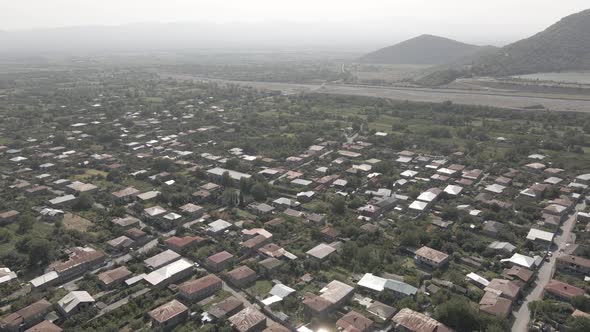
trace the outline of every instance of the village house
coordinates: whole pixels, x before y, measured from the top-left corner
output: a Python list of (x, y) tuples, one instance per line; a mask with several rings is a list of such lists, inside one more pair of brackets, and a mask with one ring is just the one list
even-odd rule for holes
[(42, 321), (45, 316), (51, 311), (53, 307), (51, 303), (44, 299), (42, 299), (4, 317), (0, 322), (0, 327), (2, 331), (13, 332), (20, 332)]
[(208, 311), (209, 314), (219, 320), (225, 319), (235, 314), (243, 308), (243, 302), (239, 300), (234, 296), (230, 296), (222, 301), (211, 306)]
[(274, 207), (265, 203), (255, 203), (248, 204), (247, 208), (248, 210), (256, 215), (263, 216), (261, 215), (272, 214), (275, 209)]
[(545, 245), (550, 245), (554, 242), (553, 241), (554, 234), (550, 232), (544, 231), (539, 229), (531, 228), (528, 233), (526, 239), (535, 243), (535, 244), (547, 246)]
[(128, 187), (121, 190), (112, 193), (112, 195), (115, 199), (116, 200), (120, 202), (129, 202), (133, 200), (140, 192), (139, 190), (133, 187)]
[(114, 239), (107, 241), (107, 248), (110, 253), (122, 253), (127, 251), (136, 243), (132, 239), (124, 235), (123, 235)]
[(218, 167), (216, 167), (206, 171), (206, 173), (213, 182), (215, 182), (220, 183), (223, 177), (223, 173), (227, 173), (231, 179), (237, 182), (239, 182), (243, 179), (248, 179), (252, 176), (251, 175), (239, 172)]
[(269, 257), (258, 262), (258, 264), (262, 267), (264, 271), (271, 274), (277, 270), (284, 262), (278, 259), (273, 257)]
[(137, 228), (134, 227), (129, 229), (124, 232), (124, 235), (132, 239), (138, 244), (142, 244), (148, 241), (149, 237), (148, 237), (147, 233)]
[(192, 302), (197, 302), (206, 298), (212, 295), (221, 289), (223, 284), (222, 280), (213, 274), (210, 274), (205, 276), (198, 279), (188, 281), (180, 285), (178, 289), (179, 294), (182, 298)]
[(208, 225), (207, 229), (207, 233), (211, 235), (218, 235), (225, 232), (233, 227), (233, 224), (221, 219), (217, 219), (219, 220), (214, 221)]
[(0, 213), (0, 225), (4, 225), (16, 221), (18, 217), (20, 214), (21, 213), (15, 210), (9, 210)]
[(143, 261), (144, 265), (149, 269), (157, 269), (163, 266), (171, 263), (182, 258), (179, 254), (169, 249), (160, 253), (148, 258)]
[(516, 284), (520, 287), (523, 288), (529, 285), (532, 280), (533, 280), (534, 272), (526, 268), (519, 266), (513, 266), (508, 269), (504, 269), (502, 274), (506, 279), (510, 280)]
[(369, 332), (373, 330), (375, 326), (375, 322), (359, 313), (353, 310), (342, 316), (336, 323), (337, 331), (341, 331)]
[(363, 289), (367, 290), (372, 293), (379, 294), (384, 292), (388, 292), (397, 298), (414, 297), (417, 293), (418, 289), (415, 287), (403, 282), (397, 280), (384, 278), (376, 276), (370, 273), (366, 273), (359, 281), (357, 285)]
[(180, 207), (180, 210), (187, 215), (191, 216), (193, 218), (201, 218), (206, 210), (201, 206), (195, 204), (189, 203), (186, 204)]
[(207, 241), (205, 238), (197, 236), (186, 236), (180, 237), (174, 236), (169, 238), (164, 241), (168, 249), (172, 250), (180, 254), (183, 250), (197, 246)]
[(443, 324), (432, 318), (408, 308), (402, 308), (392, 319), (393, 324), (396, 331), (409, 332), (452, 332), (452, 330)]
[(511, 312), (513, 302), (509, 299), (501, 297), (501, 292), (497, 291), (486, 291), (481, 299), (479, 303), (479, 310), (487, 314), (503, 319), (507, 318)]
[(321, 262), (325, 261), (328, 257), (330, 255), (336, 251), (337, 250), (333, 247), (327, 244), (322, 243), (307, 251), (306, 254), (308, 258), (312, 258), (317, 260)]
[(74, 193), (93, 193), (97, 191), (98, 191), (98, 187), (95, 185), (78, 181), (75, 181), (70, 184), (66, 186), (69, 192)]
[(583, 295), (586, 293), (585, 290), (579, 288), (557, 280), (553, 279), (548, 282), (544, 289), (545, 294), (558, 299), (566, 301), (570, 301), (573, 297)]
[(126, 229), (137, 226), (140, 224), (140, 220), (137, 218), (128, 215), (122, 218), (117, 218), (112, 220), (112, 223)]
[(260, 332), (266, 328), (266, 316), (259, 311), (254, 307), (246, 307), (234, 315), (229, 318), (230, 325), (238, 332)]
[(234, 256), (226, 251), (222, 251), (212, 255), (207, 258), (206, 262), (207, 266), (215, 272), (219, 272), (224, 270), (232, 265)]
[(68, 260), (51, 263), (48, 269), (49, 271), (53, 271), (57, 273), (60, 281), (64, 281), (82, 274), (89, 270), (90, 270), (103, 263), (106, 257), (104, 253), (89, 247), (75, 247), (67, 251), (68, 256)]
[(43, 321), (36, 325), (24, 331), (27, 332), (61, 332), (64, 330), (58, 326), (47, 320), (43, 320)]
[(68, 194), (69, 195), (60, 196), (49, 200), (49, 204), (52, 206), (57, 207), (66, 207), (70, 206), (75, 202), (76, 198), (74, 195)]
[(499, 292), (501, 296), (510, 300), (515, 301), (518, 297), (520, 293), (520, 287), (514, 283), (509, 280), (494, 278), (490, 282), (483, 290), (487, 292), (491, 291)]
[(556, 265), (558, 270), (563, 270), (568, 271), (586, 276), (590, 276), (590, 259), (582, 257), (571, 255), (561, 255), (556, 258)]
[(152, 287), (164, 287), (169, 284), (174, 283), (187, 277), (193, 273), (194, 263), (184, 258), (182, 258), (167, 265), (161, 267), (144, 276), (143, 279)]
[(305, 294), (303, 302), (307, 313), (314, 316), (324, 317), (328, 314), (338, 309), (342, 306), (349, 300), (353, 293), (354, 288), (335, 279), (320, 290), (320, 295), (310, 294), (312, 293)]
[(439, 268), (445, 265), (449, 260), (450, 256), (444, 253), (428, 247), (424, 246), (416, 251), (415, 256), (416, 261), (427, 265), (433, 268)]
[(227, 273), (229, 280), (232, 284), (237, 286), (243, 288), (257, 280), (257, 276), (256, 272), (247, 266), (240, 266)]
[(117, 268), (103, 272), (98, 275), (99, 284), (104, 288), (111, 289), (123, 283), (128, 277), (132, 275), (132, 272), (128, 270), (125, 266), (122, 266)]
[(179, 324), (185, 321), (188, 317), (189, 313), (189, 309), (183, 304), (177, 300), (173, 300), (158, 307), (149, 312), (152, 324), (152, 328), (159, 329), (167, 331), (172, 329)]
[(57, 307), (61, 314), (67, 317), (83, 311), (89, 308), (95, 303), (95, 299), (86, 291), (72, 291), (65, 296), (57, 302)]

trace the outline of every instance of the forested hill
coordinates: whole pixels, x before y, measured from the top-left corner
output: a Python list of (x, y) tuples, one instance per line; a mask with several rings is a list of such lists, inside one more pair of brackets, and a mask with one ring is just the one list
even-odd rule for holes
[(504, 47), (494, 54), (483, 56), (476, 60), (473, 70), (475, 74), (500, 76), (540, 72), (551, 72), (565, 70), (590, 70), (590, 9), (568, 16), (541, 32), (529, 38), (524, 39)]
[(462, 59), (468, 58), (488, 48), (464, 43), (450, 39), (431, 35), (421, 35), (421, 36), (408, 40), (392, 46), (386, 47), (365, 55), (358, 60), (362, 63), (383, 64), (416, 64), (437, 65), (454, 63)]

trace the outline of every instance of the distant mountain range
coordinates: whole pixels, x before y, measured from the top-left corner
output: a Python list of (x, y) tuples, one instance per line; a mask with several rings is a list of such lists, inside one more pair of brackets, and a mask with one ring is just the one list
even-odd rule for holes
[[(362, 63), (387, 64), (422, 64), (445, 65), (452, 74), (439, 72), (434, 76), (441, 77), (451, 77), (459, 75), (479, 75), (502, 76), (542, 72), (550, 72), (568, 70), (590, 70), (590, 9), (566, 17), (543, 31), (531, 37), (516, 42), (501, 48), (497, 48), (489, 46), (476, 46), (440, 37), (425, 35), (367, 54), (358, 60)], [(469, 65), (470, 69), (461, 68), (465, 65)]]
[(490, 46), (480, 46), (468, 44), (442, 37), (430, 35), (422, 35), (392, 46), (383, 48), (365, 55), (358, 60), (362, 63), (381, 64), (409, 64), (436, 65), (449, 64), (459, 62), (466, 61), (476, 55), (489, 53), (497, 50), (497, 48)]
[(590, 70), (590, 9), (566, 17), (543, 31), (531, 37), (503, 47), (497, 52), (476, 59), (473, 68), (473, 73), (480, 75), (493, 75), (497, 76), (569, 70)]

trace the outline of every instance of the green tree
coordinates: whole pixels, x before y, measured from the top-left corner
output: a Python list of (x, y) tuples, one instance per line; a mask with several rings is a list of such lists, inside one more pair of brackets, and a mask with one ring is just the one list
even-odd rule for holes
[(234, 182), (230, 175), (228, 171), (226, 171), (222, 174), (221, 181), (221, 185), (225, 187), (232, 187), (234, 186)]
[(3, 243), (10, 242), (10, 241), (12, 238), (12, 233), (6, 229), (0, 229), (0, 243)]
[(341, 215), (345, 213), (346, 211), (346, 203), (345, 199), (342, 196), (338, 195), (333, 198), (331, 203), (333, 212)]
[(80, 211), (84, 210), (88, 210), (93, 207), (94, 202), (93, 198), (89, 193), (85, 192), (81, 193), (74, 203), (73, 208), (76, 210)]
[(49, 263), (53, 257), (53, 249), (50, 242), (46, 239), (34, 238), (29, 242), (28, 246), (28, 250), (29, 264), (33, 265), (38, 264), (45, 265)]
[(234, 189), (227, 189), (223, 191), (221, 198), (223, 204), (230, 207), (235, 207), (239, 205), (240, 201), (240, 192)]
[(585, 332), (590, 331), (590, 318), (586, 317), (572, 317), (568, 319), (567, 324), (567, 331), (570, 332)]
[(251, 193), (253, 197), (256, 201), (265, 201), (267, 197), (266, 189), (263, 184), (259, 183), (257, 183), (251, 188)]
[(29, 213), (25, 214), (19, 218), (17, 233), (22, 234), (24, 234), (33, 228), (33, 227), (36, 222), (36, 218), (32, 215)]
[(438, 306), (436, 310), (436, 319), (459, 332), (467, 332), (476, 331), (481, 328), (478, 311), (468, 300), (456, 297), (449, 301)]

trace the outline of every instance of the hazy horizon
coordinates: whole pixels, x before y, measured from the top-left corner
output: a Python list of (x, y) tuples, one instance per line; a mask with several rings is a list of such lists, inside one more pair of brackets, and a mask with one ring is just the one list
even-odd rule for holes
[[(552, 0), (502, 0), (486, 3), (463, 0), (438, 1), (434, 0), (394, 1), (366, 0), (361, 2), (336, 0), (283, 2), (264, 0), (239, 1), (137, 0), (115, 0), (92, 1), (60, 0), (45, 1), (37, 0), (10, 1), (0, 0), (3, 9), (0, 13), (0, 42), (4, 42), (4, 51), (59, 50), (66, 51), (109, 48), (118, 49), (205, 49), (209, 48), (294, 49), (316, 48), (364, 51), (391, 45), (422, 34), (432, 34), (472, 44), (502, 46), (540, 32), (563, 17), (583, 10), (590, 6), (586, 0), (574, 0), (558, 3)], [(521, 16), (532, 8), (536, 9), (534, 15)]]

